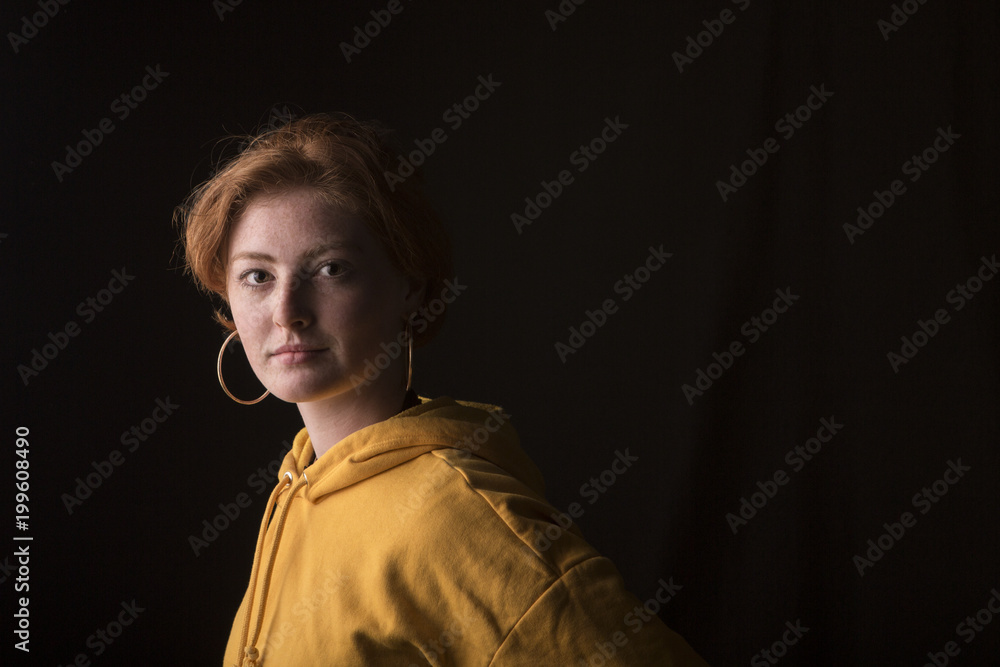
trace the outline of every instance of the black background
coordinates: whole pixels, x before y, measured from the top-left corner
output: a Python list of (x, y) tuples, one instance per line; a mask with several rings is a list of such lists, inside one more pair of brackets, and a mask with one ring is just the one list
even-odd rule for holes
[[(1000, 651), (1000, 617), (966, 643), (956, 625), (985, 607), (998, 578), (997, 280), (988, 281), (960, 311), (946, 297), (997, 252), (997, 6), (991, 2), (929, 0), (885, 39), (878, 25), (895, 11), (889, 2), (585, 2), (553, 30), (545, 14), (559, 3), (409, 2), (349, 64), (340, 47), (386, 3), (242, 3), (222, 13), (212, 2), (68, 3), (15, 52), (3, 42), (3, 210), (0, 237), (8, 398), (3, 401), (4, 512), (14, 514), (15, 426), (30, 428), (30, 530), (9, 534), (30, 535), (30, 656), (13, 650), (17, 542), (0, 548), (4, 664), (69, 664), (82, 652), (95, 664), (218, 664), (247, 578), (264, 499), (247, 478), (276, 458), (300, 426), (296, 409), (271, 398), (251, 408), (234, 404), (219, 390), (213, 368), (222, 337), (206, 300), (177, 267), (171, 212), (225, 152), (219, 138), (252, 131), (285, 115), (337, 110), (386, 122), (409, 149), (441, 126), (449, 136), (425, 162), (427, 188), (455, 239), (457, 280), (466, 286), (439, 337), (416, 356), (415, 385), (422, 394), (500, 403), (513, 416), (524, 446), (542, 468), (554, 506), (584, 503), (579, 523), (592, 544), (615, 561), (631, 590), (645, 600), (669, 577), (683, 588), (659, 613), (714, 665), (745, 664), (782, 637), (787, 620), (810, 628), (780, 664), (923, 664), (951, 640), (961, 649), (950, 665), (991, 665)], [(770, 136), (781, 148), (725, 202), (715, 185)], [(564, 364), (554, 348), (609, 297), (619, 308)], [(575, 180), (520, 234), (510, 219), (565, 168)], [(917, 522), (861, 577), (853, 560), (908, 510)], [(897, 178), (907, 191), (853, 243), (843, 229)], [(726, 518), (781, 468), (791, 477), (735, 535)], [(672, 57), (725, 8), (736, 17), (681, 73)], [(627, 302), (613, 287), (660, 245), (673, 256)], [(254, 502), (196, 556), (189, 541), (243, 491)], [(81, 330), (27, 385), (16, 371), (72, 320)], [(591, 505), (579, 489), (627, 448), (639, 460)], [(690, 403), (682, 390), (736, 339), (747, 351)], [(60, 181), (51, 167), (106, 117), (115, 129)], [(950, 318), (910, 361), (894, 369), (887, 358), (941, 308)], [(785, 453), (814, 436), (823, 417), (844, 426), (799, 472), (786, 463)], [(117, 448), (125, 461), (69, 514), (63, 498)], [(949, 127), (961, 137), (914, 183), (901, 167)], [(957, 460), (971, 469), (924, 515), (911, 500)], [(489, 75), (502, 84), (455, 130), (441, 116)], [(779, 288), (800, 298), (752, 345), (740, 329), (772, 304)], [(112, 102), (141, 82), (148, 66), (170, 73), (124, 120), (110, 110)], [(180, 407), (131, 453), (119, 439), (166, 398)], [(628, 127), (581, 173), (569, 156), (618, 117)], [(135, 279), (88, 323), (76, 309), (124, 267)], [(144, 611), (99, 656), (92, 636), (133, 599)], [(807, 102), (812, 85), (834, 94), (788, 139), (774, 123)], [(39, 5), (19, 0), (0, 11), (0, 29), (16, 32)], [(234, 392), (253, 397), (260, 388), (231, 356)]]

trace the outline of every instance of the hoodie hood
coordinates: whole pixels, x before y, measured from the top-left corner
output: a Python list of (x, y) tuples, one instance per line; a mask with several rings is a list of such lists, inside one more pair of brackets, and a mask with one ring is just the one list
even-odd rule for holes
[(432, 450), (443, 449), (461, 450), (495, 464), (540, 494), (544, 495), (543, 479), (540, 472), (519, 446), (519, 439), (502, 408), (493, 405), (454, 400), (448, 397), (433, 399), (419, 397), (420, 403), (388, 419), (359, 430), (344, 438), (317, 460), (307, 430), (303, 428), (295, 437), (292, 448), (285, 456), (279, 475), (280, 480), (290, 473), (293, 479), (297, 479), (304, 473), (308, 480), (303, 495), (313, 503), (332, 493), (414, 459)]

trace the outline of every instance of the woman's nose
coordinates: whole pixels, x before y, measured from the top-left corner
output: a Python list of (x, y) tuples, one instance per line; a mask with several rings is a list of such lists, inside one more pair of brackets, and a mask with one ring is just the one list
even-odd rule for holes
[(308, 325), (312, 320), (308, 282), (302, 280), (297, 276), (291, 276), (282, 282), (275, 291), (275, 302), (273, 312), (273, 320), (276, 325), (285, 328), (301, 328)]

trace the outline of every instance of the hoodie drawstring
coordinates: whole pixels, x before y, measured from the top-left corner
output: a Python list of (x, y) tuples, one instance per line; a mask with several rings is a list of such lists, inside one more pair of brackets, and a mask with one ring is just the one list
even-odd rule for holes
[[(250, 593), (247, 603), (240, 644), (244, 649), (244, 656), (241, 662), (246, 667), (256, 667), (259, 656), (259, 652), (255, 645), (260, 634), (271, 575), (283, 528), (292, 500), (299, 489), (309, 483), (304, 474), (298, 484), (293, 484), (294, 480), (291, 472), (286, 472), (285, 477), (289, 480), (284, 484), (280, 484), (274, 489), (267, 502), (258, 537), (250, 583)], [(255, 628), (252, 636), (248, 638), (256, 589), (256, 585), (261, 563), (266, 532), (271, 515), (277, 503), (277, 498), (281, 491), (288, 486), (292, 487), (287, 499), (282, 507), (278, 516), (274, 538), (265, 570), (257, 611)]]

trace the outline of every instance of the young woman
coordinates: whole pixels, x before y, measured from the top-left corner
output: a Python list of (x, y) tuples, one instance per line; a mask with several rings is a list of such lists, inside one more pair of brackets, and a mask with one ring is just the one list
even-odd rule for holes
[(217, 314), (224, 325), (241, 341), (253, 370), (267, 391), (257, 400), (235, 398), (226, 387), (219, 363), (219, 380), (228, 395), (241, 403), (255, 403), (269, 394), (298, 405), (304, 424), (286, 457), (264, 513), (248, 589), (236, 616), (224, 658), (226, 666), (385, 665), (704, 665), (690, 647), (627, 592), (614, 566), (586, 543), (576, 527), (558, 524), (559, 513), (545, 501), (540, 473), (519, 446), (508, 416), (496, 406), (417, 396), (410, 387), (412, 348), (428, 341), (441, 324), (445, 308), (462, 289), (451, 274), (450, 246), (443, 228), (411, 180), (391, 174), (394, 157), (377, 125), (317, 114), (261, 135), (192, 195), (179, 212), (187, 266), (200, 286), (221, 298), (228, 312)]

